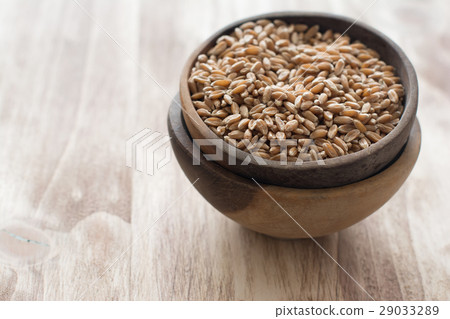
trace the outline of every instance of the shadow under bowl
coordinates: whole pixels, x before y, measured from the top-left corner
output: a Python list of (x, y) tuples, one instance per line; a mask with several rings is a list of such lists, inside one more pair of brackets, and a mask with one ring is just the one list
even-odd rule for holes
[[(222, 160), (216, 160), (221, 166), (241, 176), (249, 178), (253, 177), (264, 183), (299, 188), (319, 188), (340, 186), (355, 182), (376, 174), (389, 164), (399, 153), (405, 144), (415, 121), (418, 101), (418, 87), (416, 74), (412, 65), (403, 51), (391, 40), (383, 34), (369, 26), (360, 22), (354, 23), (353, 19), (324, 13), (304, 12), (278, 12), (252, 17), (237, 21), (223, 28), (215, 33), (197, 48), (188, 59), (182, 72), (180, 83), (180, 97), (183, 114), (186, 124), (192, 138), (201, 139), (215, 140), (224, 155)], [(377, 51), (385, 62), (394, 66), (405, 90), (404, 111), (399, 123), (394, 130), (378, 142), (363, 150), (350, 154), (325, 160), (326, 165), (322, 166), (313, 161), (300, 165), (290, 162), (285, 166), (276, 161), (266, 160), (267, 165), (262, 166), (252, 157), (247, 153), (228, 144), (214, 134), (202, 120), (197, 113), (191, 100), (187, 82), (192, 68), (198, 55), (206, 52), (214, 45), (217, 38), (224, 34), (229, 34), (238, 26), (247, 21), (254, 21), (260, 19), (279, 19), (292, 23), (303, 23), (311, 26), (318, 23), (321, 31), (331, 29), (341, 33), (345, 32), (353, 41), (358, 40)], [(216, 147), (208, 146), (203, 146), (202, 151), (209, 154), (216, 153)], [(250, 159), (249, 165), (233, 165), (234, 161), (238, 164)]]
[(377, 210), (393, 196), (408, 177), (418, 157), (421, 141), (420, 125), (416, 119), (411, 132), (407, 144), (394, 162), (382, 171), (369, 178), (344, 186), (320, 189), (304, 189), (284, 187), (273, 185), (259, 184), (260, 180), (254, 180), (242, 177), (201, 156), (199, 165), (193, 165), (194, 149), (193, 142), (185, 125), (179, 105), (173, 101), (168, 113), (168, 126), (173, 150), (178, 161), (185, 174), (191, 182), (197, 181), (194, 186), (209, 203), (226, 216), (243, 226), (247, 228), (273, 237), (293, 239), (297, 238), (318, 237), (339, 231), (352, 225), (362, 220)]

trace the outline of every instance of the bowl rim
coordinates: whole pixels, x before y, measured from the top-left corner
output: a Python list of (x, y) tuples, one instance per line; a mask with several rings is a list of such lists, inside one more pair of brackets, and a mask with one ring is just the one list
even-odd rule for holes
[[(386, 166), (381, 170), (374, 174), (363, 179), (348, 184), (330, 187), (318, 188), (304, 188), (285, 186), (270, 184), (244, 177), (234, 173), (219, 165), (219, 164), (204, 157), (201, 157), (198, 166), (211, 172), (220, 170), (220, 175), (228, 180), (233, 180), (233, 183), (242, 184), (242, 183), (256, 185), (256, 182), (265, 187), (269, 187), (275, 189), (283, 189), (296, 190), (311, 194), (328, 194), (338, 190), (345, 192), (350, 188), (357, 186), (364, 192), (364, 186), (368, 183), (377, 182), (382, 178), (388, 176), (393, 169), (399, 167), (399, 162), (404, 160), (410, 151), (415, 154), (415, 158), (414, 163), (411, 168), (411, 172), (414, 167), (420, 154), (422, 143), (422, 128), (419, 120), (415, 117), (410, 134), (407, 141), (395, 158)], [(179, 115), (182, 116), (177, 112), (173, 114), (169, 108), (167, 119), (169, 133), (171, 137), (171, 143), (178, 145), (182, 150), (190, 159), (194, 156), (192, 147), (194, 142), (188, 131), (184, 118), (180, 119), (183, 122), (179, 131), (175, 125)], [(187, 140), (191, 145), (187, 146), (184, 140)]]
[[(248, 17), (235, 21), (221, 28), (210, 36), (198, 46), (191, 54), (183, 67), (180, 79), (180, 99), (183, 116), (187, 122), (186, 115), (195, 121), (193, 124), (206, 133), (205, 139), (213, 139), (221, 141), (220, 146), (222, 152), (227, 153), (227, 149), (232, 148), (234, 156), (241, 162), (248, 157), (250, 158), (250, 162), (257, 165), (258, 163), (249, 153), (239, 149), (218, 136), (205, 124), (196, 111), (191, 99), (187, 82), (192, 68), (198, 55), (206, 51), (216, 39), (222, 35), (227, 34), (236, 27), (246, 22), (262, 19), (292, 19), (305, 17), (321, 19), (322, 18), (338, 20), (348, 23), (350, 28), (356, 25), (360, 28), (380, 39), (398, 55), (406, 71), (406, 77), (401, 79), (402, 84), (408, 83), (409, 90), (405, 90), (405, 99), (404, 110), (397, 125), (391, 132), (376, 143), (372, 144), (367, 148), (354, 153), (323, 160), (329, 170), (340, 166), (347, 165), (360, 160), (366, 159), (374, 153), (381, 151), (384, 147), (397, 138), (414, 120), (416, 115), (418, 104), (418, 86), (417, 75), (411, 62), (401, 48), (386, 35), (372, 27), (362, 22), (343, 16), (334, 14), (319, 12), (285, 11), (277, 11)], [(275, 167), (282, 170), (307, 170), (318, 165), (318, 161), (307, 161), (298, 166), (295, 162), (282, 163), (274, 160), (264, 159), (266, 165), (260, 165), (264, 167)]]

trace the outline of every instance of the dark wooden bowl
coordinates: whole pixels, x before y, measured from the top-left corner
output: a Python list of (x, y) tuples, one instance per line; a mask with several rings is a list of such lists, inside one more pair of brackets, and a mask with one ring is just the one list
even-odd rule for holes
[(185, 125), (178, 105), (172, 103), (168, 117), (168, 126), (172, 145), (176, 158), (187, 177), (192, 182), (198, 179), (194, 186), (207, 201), (223, 214), (245, 227), (270, 236), (281, 238), (305, 238), (311, 236), (318, 237), (344, 229), (360, 221), (375, 211), (394, 195), (409, 175), (415, 163), (419, 153), (421, 141), (420, 125), (416, 119), (408, 142), (398, 158), (389, 166), (375, 175), (361, 181), (344, 186), (321, 189), (300, 189), (260, 184), (301, 226), (297, 225), (252, 179), (248, 179), (235, 174), (212, 161), (208, 161), (202, 156), (199, 165), (193, 165), (193, 143)]
[[(224, 157), (218, 163), (230, 171), (248, 178), (252, 177), (264, 183), (282, 186), (301, 188), (319, 188), (340, 186), (355, 182), (376, 174), (390, 163), (397, 155), (405, 144), (415, 120), (418, 98), (418, 86), (417, 79), (413, 66), (402, 50), (390, 39), (378, 31), (364, 24), (359, 22), (351, 26), (354, 20), (344, 17), (321, 13), (293, 12), (281, 12), (257, 16), (237, 21), (219, 30), (197, 48), (189, 58), (182, 72), (180, 84), (180, 96), (184, 119), (191, 136), (195, 139), (217, 139)], [(400, 121), (396, 128), (389, 134), (381, 140), (368, 148), (352, 154), (325, 160), (326, 166), (319, 165), (315, 162), (306, 162), (299, 166), (292, 162), (283, 165), (276, 161), (266, 161), (269, 165), (260, 165), (253, 159), (246, 165), (240, 165), (249, 154), (233, 147), (231, 156), (228, 151), (229, 145), (215, 135), (199, 117), (191, 100), (187, 83), (191, 69), (198, 55), (207, 51), (212, 47), (218, 37), (224, 34), (229, 34), (236, 27), (245, 22), (264, 18), (270, 19), (281, 19), (291, 23), (303, 23), (309, 25), (319, 24), (322, 30), (330, 29), (342, 33), (349, 28), (346, 33), (354, 40), (359, 40), (378, 52), (384, 61), (394, 66), (405, 89), (405, 109)], [(201, 149), (206, 153), (216, 153), (215, 147), (205, 147)]]

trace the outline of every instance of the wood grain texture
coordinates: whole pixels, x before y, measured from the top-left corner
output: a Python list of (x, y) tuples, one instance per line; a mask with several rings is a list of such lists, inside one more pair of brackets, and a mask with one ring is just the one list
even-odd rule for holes
[[(86, 13), (73, 1), (41, 0), (13, 0), (0, 3), (0, 295), (1, 300), (265, 300), (269, 299), (296, 300), (365, 300), (370, 298), (311, 240), (287, 241), (272, 239), (244, 229), (220, 214), (193, 189), (174, 159), (151, 177), (125, 166), (125, 140), (146, 127), (165, 133), (167, 109), (178, 88), (179, 74), (189, 53), (212, 32), (236, 19), (275, 10), (324, 10), (357, 18), (370, 3), (359, 1), (258, 1), (258, 6), (252, 1), (135, 1), (79, 0)], [(416, 68), (420, 85), (419, 117), (423, 131), (421, 155), (410, 177), (396, 195), (375, 214), (347, 230), (319, 239), (319, 243), (377, 300), (450, 299), (450, 240), (448, 235), (450, 175), (448, 142), (450, 121), (449, 94), (450, 51), (449, 22), (445, 15), (450, 5), (443, 1), (396, 1), (378, 0), (360, 19), (388, 35), (402, 47)]]

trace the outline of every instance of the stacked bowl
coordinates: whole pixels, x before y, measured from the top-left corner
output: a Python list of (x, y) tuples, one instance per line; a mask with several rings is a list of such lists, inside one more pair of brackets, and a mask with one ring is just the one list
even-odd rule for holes
[[(421, 140), (420, 126), (416, 118), (418, 91), (417, 79), (413, 67), (401, 49), (384, 35), (370, 27), (346, 18), (327, 14), (315, 13), (280, 12), (253, 17), (238, 21), (218, 31), (197, 48), (189, 58), (181, 75), (180, 92), (173, 100), (168, 113), (168, 124), (173, 150), (180, 165), (188, 178), (207, 201), (223, 214), (245, 227), (270, 236), (281, 238), (302, 238), (323, 236), (343, 229), (360, 221), (378, 209), (392, 197), (409, 175), (418, 157)], [(188, 83), (191, 71), (199, 55), (207, 53), (221, 36), (229, 34), (237, 27), (244, 23), (261, 19), (278, 20), (297, 24), (314, 25), (348, 35), (353, 40), (359, 40), (378, 52), (381, 59), (394, 67), (404, 89), (403, 112), (395, 128), (380, 140), (366, 148), (356, 152), (320, 161), (307, 161), (302, 163), (265, 160), (263, 164), (256, 158), (224, 141), (207, 126), (199, 115), (192, 101)]]

